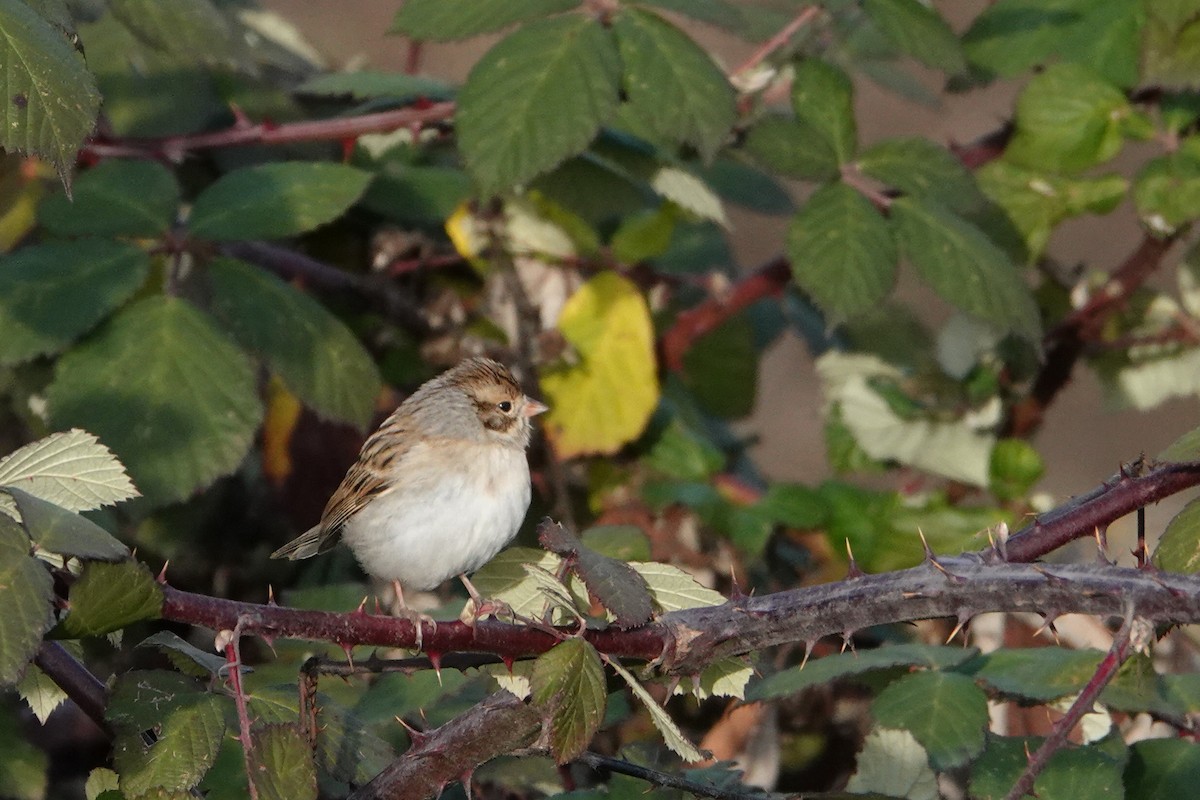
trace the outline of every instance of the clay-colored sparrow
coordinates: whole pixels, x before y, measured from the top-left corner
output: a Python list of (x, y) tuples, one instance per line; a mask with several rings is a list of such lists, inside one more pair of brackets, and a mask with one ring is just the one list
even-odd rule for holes
[(491, 560), (517, 533), (531, 499), (530, 476), (525, 451), (531, 437), (531, 418), (548, 408), (525, 395), (506, 367), (488, 358), (470, 358), (422, 385), (396, 409), (365, 442), (358, 458), (326, 505), (320, 523), (273, 553), (272, 558), (303, 559), (331, 550), (341, 538), (351, 548), (365, 573), (393, 582), (400, 607), (404, 607), (402, 587), (427, 591), (452, 576), (459, 575), (478, 605), (479, 597), (465, 575)]

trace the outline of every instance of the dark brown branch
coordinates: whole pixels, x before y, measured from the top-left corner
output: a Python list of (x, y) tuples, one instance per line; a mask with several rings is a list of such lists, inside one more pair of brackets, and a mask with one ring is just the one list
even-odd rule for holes
[(1045, 768), (1053, 755), (1065, 745), (1069, 734), (1084, 715), (1092, 711), (1096, 700), (1131, 654), (1131, 639), (1136, 622), (1133, 616), (1129, 615), (1115, 638), (1110, 649), (1092, 677), (1063, 717), (1055, 723), (1053, 730), (1029, 761), (1025, 770), (1006, 796), (1005, 800), (1019, 800), (1032, 792), (1037, 778)]
[(420, 800), (438, 796), (448, 783), (461, 779), (468, 783), (470, 774), (479, 764), (531, 745), (541, 730), (541, 719), (537, 711), (511, 694), (502, 691), (492, 695), (463, 714), (434, 731), (414, 737), (413, 745), (404, 755), (394, 761), (366, 785), (350, 795), (350, 800)]
[(81, 150), (84, 154), (99, 158), (116, 157), (149, 158), (177, 163), (188, 153), (198, 150), (254, 144), (269, 145), (299, 142), (340, 141), (371, 133), (387, 133), (405, 127), (432, 124), (450, 119), (455, 114), (455, 103), (439, 102), (420, 108), (406, 108), (356, 116), (275, 125), (270, 123), (240, 124), (221, 131), (156, 138), (88, 142)]
[(684, 356), (695, 341), (715, 329), (732, 316), (763, 298), (779, 296), (791, 279), (790, 263), (781, 255), (736, 282), (732, 290), (727, 297), (709, 299), (695, 307), (679, 314), (671, 327), (661, 336), (659, 346), (663, 361), (669, 370), (678, 371), (683, 368)]
[(40, 645), (33, 663), (40, 669), (110, 738), (113, 734), (105, 718), (108, 695), (105, 685), (57, 641), (45, 641)]
[[(1184, 462), (1160, 465), (1140, 475), (1131, 474), (1137, 465), (1124, 468), (1099, 487), (1039, 516), (1031, 523), (1009, 538), (1005, 548), (1005, 559), (1011, 562), (1031, 562), (1076, 539), (1093, 535), (1096, 529), (1104, 529), (1112, 522), (1139, 509), (1186, 489), (1200, 484), (1200, 462)], [(988, 560), (1000, 560), (999, 553), (988, 553)]]
[(718, 800), (762, 800), (770, 796), (766, 792), (741, 785), (725, 787), (699, 782), (618, 759), (590, 752), (584, 752), (576, 760), (594, 769), (619, 773), (640, 779), (653, 785), (682, 790), (696, 796), (714, 798)]
[(1070, 314), (1044, 337), (1045, 359), (1028, 396), (1014, 407), (1006, 424), (1006, 436), (1028, 437), (1040, 427), (1045, 411), (1070, 380), (1072, 373), (1088, 342), (1096, 339), (1103, 325), (1155, 271), (1174, 242), (1174, 236), (1161, 239), (1146, 235), (1138, 247), (1112, 275), (1107, 283), (1083, 306)]

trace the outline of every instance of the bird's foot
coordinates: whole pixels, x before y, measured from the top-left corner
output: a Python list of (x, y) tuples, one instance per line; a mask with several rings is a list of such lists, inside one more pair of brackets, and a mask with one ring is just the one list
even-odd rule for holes
[(480, 620), (489, 616), (498, 617), (503, 614), (514, 620), (516, 616), (511, 606), (506, 601), (495, 599), (484, 599), (465, 574), (459, 576), (471, 599), (460, 618), (472, 627)]
[(391, 610), (393, 616), (407, 619), (413, 623), (415, 634), (415, 647), (418, 651), (423, 649), (423, 628), (427, 623), (431, 628), (431, 632), (436, 634), (437, 622), (429, 615), (410, 608), (405, 604), (402, 587), (398, 581), (393, 581), (392, 585), (395, 593), (395, 599)]

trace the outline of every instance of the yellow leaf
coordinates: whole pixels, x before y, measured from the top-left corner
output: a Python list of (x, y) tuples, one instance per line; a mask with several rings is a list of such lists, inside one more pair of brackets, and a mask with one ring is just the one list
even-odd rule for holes
[(299, 399), (288, 390), (277, 376), (272, 376), (267, 387), (267, 409), (263, 426), (263, 448), (262, 457), (264, 473), (276, 485), (282, 484), (291, 473), (293, 467), (290, 451), (291, 439), (299, 420), (302, 409)]
[(569, 298), (559, 318), (558, 328), (580, 358), (577, 364), (543, 372), (540, 385), (551, 406), (544, 426), (560, 457), (597, 453), (612, 453), (641, 434), (658, 402), (659, 394), (650, 311), (637, 286), (616, 273), (604, 272), (589, 280)]
[(45, 191), (45, 185), (42, 180), (35, 160), (13, 155), (0, 156), (0, 253), (6, 253), (27, 235), (36, 222), (36, 211), (37, 205)]
[(465, 202), (460, 204), (446, 221), (444, 227), (456, 251), (475, 266), (480, 254), (485, 248), (487, 242), (485, 229), (469, 203)]

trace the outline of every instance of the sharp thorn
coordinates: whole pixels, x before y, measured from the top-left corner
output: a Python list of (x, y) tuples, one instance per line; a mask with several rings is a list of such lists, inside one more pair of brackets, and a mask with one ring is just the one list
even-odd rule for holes
[[(956, 624), (944, 643), (948, 645), (960, 632), (964, 632), (969, 624), (970, 618), (960, 616), (957, 620)], [(964, 633), (964, 647), (966, 643), (966, 637)]]
[(442, 654), (437, 652), (427, 651), (426, 654), (437, 677), (440, 686), (442, 685), (441, 664), (441, 658)]
[(267, 606), (276, 606), (277, 604), (274, 593), (273, 585), (269, 584), (268, 587), (268, 595)]
[(813, 650), (815, 644), (815, 640), (810, 639), (805, 641), (805, 652), (800, 667), (801, 671), (805, 667)]
[(354, 669), (354, 663), (352, 655), (353, 644), (342, 642), (337, 643), (343, 650), (346, 656), (348, 665), (352, 669)]
[(918, 532), (922, 545), (924, 551), (925, 559), (936, 564), (936, 558), (924, 534), (922, 529), (918, 527)]
[(408, 723), (401, 717), (397, 715), (395, 718), (398, 723), (403, 726), (409, 737), (411, 744), (415, 747), (421, 745), (429, 738), (429, 734), (415, 728)]
[(848, 556), (848, 570), (847, 577), (851, 579), (863, 577), (865, 574), (858, 565), (852, 550), (849, 538), (845, 538), (845, 543)]
[(166, 575), (169, 564), (169, 559), (163, 562), (164, 563), (156, 579), (159, 584), (166, 585), (167, 581)]

